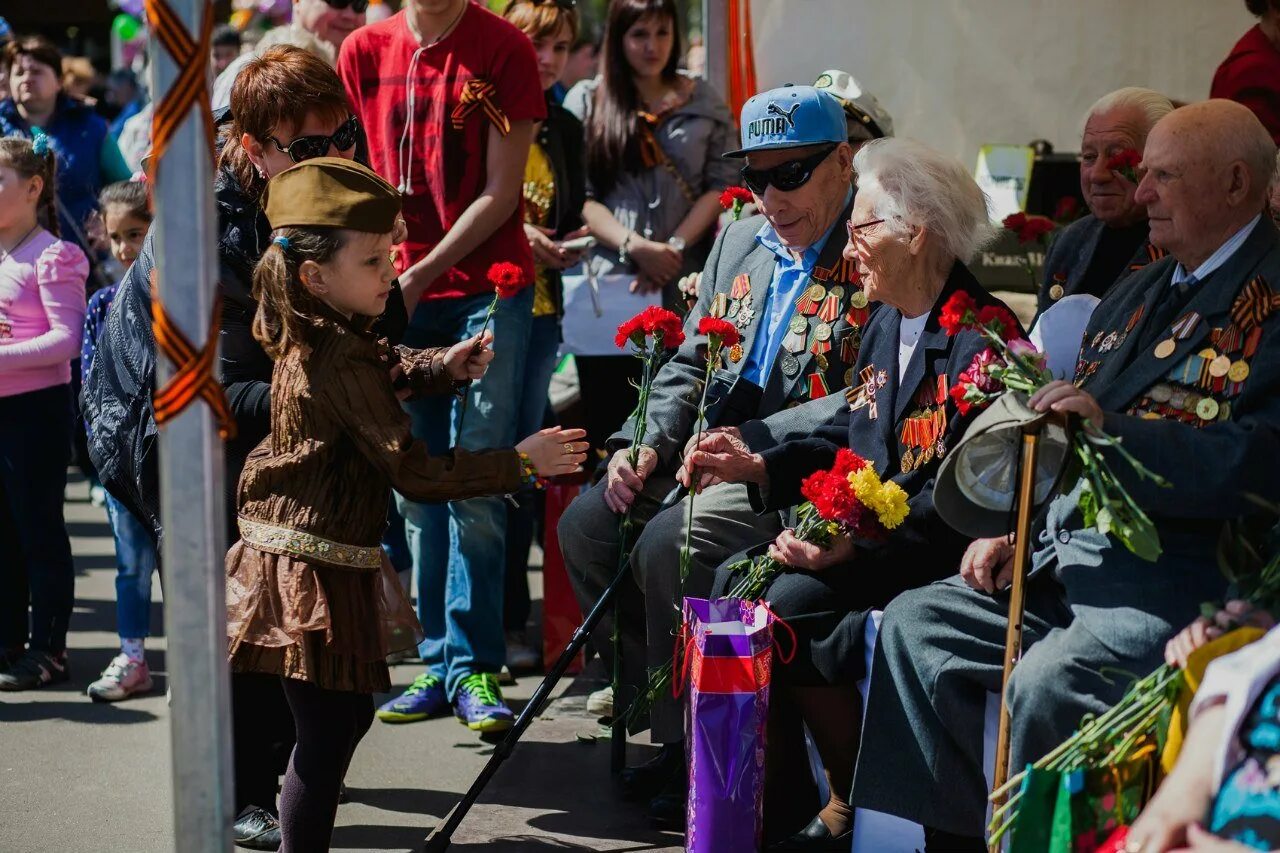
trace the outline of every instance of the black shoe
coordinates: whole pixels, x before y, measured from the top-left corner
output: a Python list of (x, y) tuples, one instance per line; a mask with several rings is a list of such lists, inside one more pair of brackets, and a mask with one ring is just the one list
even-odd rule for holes
[(685, 773), (681, 772), (671, 779), (649, 803), (649, 813), (651, 825), (656, 829), (679, 832), (683, 832), (686, 824), (688, 797), (688, 779)]
[(278, 819), (265, 809), (250, 805), (240, 812), (233, 827), (235, 844), (248, 849), (266, 851), (277, 851), (281, 844), (281, 832)]
[(849, 850), (852, 842), (852, 828), (837, 836), (833, 836), (821, 818), (816, 816), (806, 827), (789, 838), (768, 847), (769, 853), (804, 853), (811, 850), (815, 853), (829, 851), (840, 851), (844, 853)]
[(28, 650), (4, 672), (0, 674), (0, 691), (20, 691), (68, 681), (69, 677), (69, 668), (65, 656), (56, 656), (37, 650)]
[(663, 744), (656, 756), (643, 764), (624, 769), (619, 776), (619, 783), (623, 799), (630, 801), (642, 802), (651, 799), (661, 791), (674, 776), (685, 772), (683, 743)]

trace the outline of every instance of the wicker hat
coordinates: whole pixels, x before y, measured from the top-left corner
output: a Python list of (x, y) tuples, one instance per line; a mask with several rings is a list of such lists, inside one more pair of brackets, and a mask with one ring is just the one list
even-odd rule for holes
[(390, 233), (401, 210), (401, 197), (395, 188), (367, 167), (343, 158), (323, 157), (304, 161), (278, 174), (268, 182), (262, 198), (262, 206), (272, 228), (318, 226), (342, 228), (371, 233)]

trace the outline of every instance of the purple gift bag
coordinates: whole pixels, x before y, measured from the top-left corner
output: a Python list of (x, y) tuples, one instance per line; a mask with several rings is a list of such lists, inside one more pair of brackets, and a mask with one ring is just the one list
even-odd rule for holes
[(759, 851), (762, 838), (762, 812), (765, 777), (765, 737), (776, 619), (766, 605), (728, 597), (715, 600), (685, 598), (682, 631), (684, 647), (683, 675), (689, 690), (686, 726), (689, 772), (686, 852)]

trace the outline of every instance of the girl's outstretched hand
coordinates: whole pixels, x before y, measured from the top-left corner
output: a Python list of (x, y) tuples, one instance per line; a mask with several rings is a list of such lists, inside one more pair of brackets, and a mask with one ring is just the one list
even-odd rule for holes
[(493, 341), (493, 333), (487, 330), (482, 334), (463, 340), (449, 348), (444, 357), (444, 367), (451, 378), (458, 381), (478, 380), (482, 378), (494, 356), (491, 346)]
[(529, 457), (540, 477), (550, 477), (577, 472), (585, 459), (590, 445), (582, 439), (587, 435), (584, 429), (565, 429), (561, 427), (552, 427), (540, 431), (523, 440), (515, 448)]

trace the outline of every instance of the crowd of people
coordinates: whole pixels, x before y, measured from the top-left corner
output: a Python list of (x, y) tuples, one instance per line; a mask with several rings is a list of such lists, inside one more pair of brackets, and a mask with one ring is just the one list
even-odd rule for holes
[[(820, 810), (766, 822), (770, 850), (849, 850), (856, 806), (921, 823), (927, 851), (984, 850), (983, 707), (1000, 686), (1014, 540), (967, 538), (944, 523), (933, 501), (941, 464), (979, 414), (948, 394), (987, 346), (980, 332), (947, 333), (943, 307), (958, 295), (982, 311), (1008, 310), (969, 270), (994, 235), (986, 198), (966, 166), (924, 142), (895, 137), (893, 117), (844, 70), (755, 94), (735, 117), (717, 90), (687, 66), (675, 0), (611, 0), (598, 45), (571, 0), (509, 0), (500, 16), (469, 0), (406, 0), (403, 11), (368, 22), (364, 0), (294, 0), (292, 20), (249, 46), (234, 27), (221, 27), (212, 43), (220, 377), (237, 429), (226, 445), (226, 567), (237, 843), (250, 849), (327, 850), (350, 757), (374, 721), (409, 723), (451, 715), (480, 735), (504, 732), (515, 719), (501, 692), (505, 673), (536, 668), (526, 568), (547, 480), (586, 472), (589, 481), (557, 522), (566, 568), (584, 612), (606, 591), (626, 550), (631, 576), (592, 642), (617, 683), (588, 703), (605, 718), (630, 707), (672, 655), (682, 598), (727, 595), (741, 559), (766, 554), (787, 567), (763, 596), (796, 636), (795, 660), (776, 664), (768, 768), (780, 792), (811, 737), (830, 798)], [(1279, 277), (1280, 1), (1246, 0), (1258, 20), (1216, 73), (1211, 100), (1185, 104), (1136, 85), (1098, 93), (1080, 137), (1080, 188), (1088, 213), (1059, 229), (1044, 260), (1035, 319), (1086, 299), (1090, 316), (1066, 374), (1031, 396), (1028, 405), (1107, 432), (1169, 487), (1130, 477), (1123, 483), (1158, 531), (1164, 550), (1152, 565), (1083, 520), (1076, 491), (1053, 497), (1035, 526), (1022, 658), (1008, 687), (1014, 767), (1036, 760), (1123, 695), (1127, 683), (1108, 674), (1176, 663), (1233, 624), (1272, 625), (1272, 614), (1239, 600), (1209, 620), (1196, 614), (1228, 593), (1214, 557), (1223, 525), (1280, 499), (1280, 359), (1273, 329)], [(0, 464), (0, 529), (16, 547), (0, 569), (0, 691), (28, 690), (67, 681), (74, 570), (62, 503), (73, 456), (102, 491), (116, 545), (118, 654), (87, 691), (110, 703), (154, 690), (144, 651), (161, 536), (151, 283), (156, 262), (144, 165), (152, 106), (132, 70), (112, 73), (102, 111), (76, 90), (76, 66), (44, 38), (0, 29)], [(1280, 847), (1273, 775), (1279, 660), (1271, 635), (1215, 668), (1196, 699), (1183, 759), (1132, 829), (1128, 851)], [(686, 340), (657, 370), (643, 411), (645, 443), (633, 449), (638, 359), (591, 354), (574, 358), (583, 412), (567, 425), (549, 403), (571, 280), (685, 313)], [(792, 530), (804, 478), (830, 467), (847, 447), (907, 493), (907, 519), (877, 542), (845, 536), (814, 546)], [(688, 796), (684, 704), (665, 691), (640, 720), (660, 747), (653, 759), (621, 774), (622, 796), (645, 803), (656, 826), (683, 828)], [(712, 428), (698, 429), (707, 348), (695, 329), (707, 316), (732, 322), (742, 339), (719, 372)], [(372, 696), (392, 690), (389, 661), (422, 660), (423, 672), (376, 709)], [(752, 215), (730, 217), (720, 197), (743, 183)], [(1140, 154), (1140, 172), (1115, 165), (1126, 151)]]

